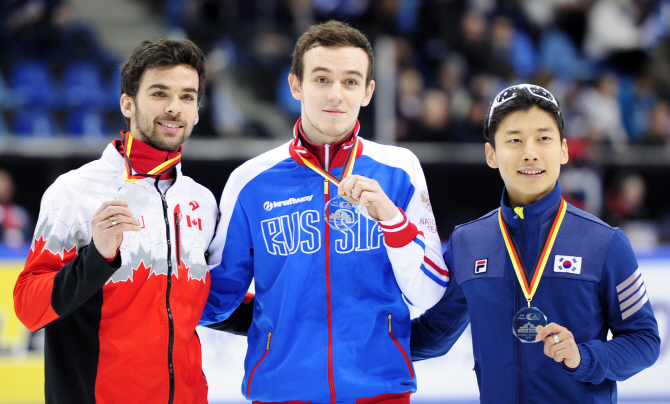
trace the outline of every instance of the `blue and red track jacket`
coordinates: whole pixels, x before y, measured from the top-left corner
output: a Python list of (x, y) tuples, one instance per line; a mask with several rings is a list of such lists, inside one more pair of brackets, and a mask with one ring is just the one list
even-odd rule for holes
[[(256, 298), (253, 322), (249, 331), (242, 392), (249, 399), (270, 402), (297, 400), (325, 403), (343, 402), (386, 394), (416, 391), (416, 380), (409, 356), (410, 316), (403, 296), (414, 305), (428, 309), (443, 295), (448, 279), (423, 173), (417, 158), (406, 149), (382, 145), (362, 139), (356, 157), (353, 173), (377, 180), (390, 199), (404, 212), (402, 222), (386, 228), (361, 214), (355, 227), (345, 232), (330, 229), (323, 220), (324, 204), (338, 192), (334, 185), (324, 186), (324, 178), (304, 164), (298, 154), (316, 164), (316, 158), (301, 144), (297, 131), (299, 121), (294, 130), (294, 140), (247, 162), (233, 172), (224, 189), (220, 205), (221, 217), (209, 256), (221, 258), (221, 264), (209, 270), (213, 286), (200, 324), (223, 321), (242, 300), (253, 278), (255, 283)], [(337, 177), (359, 130), (358, 124), (353, 136), (335, 155), (330, 173)]]

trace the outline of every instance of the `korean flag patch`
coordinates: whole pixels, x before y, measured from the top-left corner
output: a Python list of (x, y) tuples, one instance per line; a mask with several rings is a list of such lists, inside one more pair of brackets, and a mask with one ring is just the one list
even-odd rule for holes
[(554, 272), (559, 272), (576, 274), (580, 274), (581, 272), (582, 257), (565, 256), (561, 255), (556, 255), (554, 265)]
[(475, 265), (475, 269), (474, 273), (477, 274), (486, 273), (487, 269), (487, 259), (483, 259), (481, 260), (476, 260)]

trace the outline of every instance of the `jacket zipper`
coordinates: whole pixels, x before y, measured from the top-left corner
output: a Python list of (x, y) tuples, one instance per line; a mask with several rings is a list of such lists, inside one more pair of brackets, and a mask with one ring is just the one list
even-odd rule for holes
[[(330, 227), (324, 220), (324, 241), (326, 280), (327, 308), (328, 338), (328, 377), (330, 392), (330, 403), (335, 404), (336, 400), (336, 395), (334, 382), (333, 361), (332, 332), (331, 301), (331, 293), (329, 251), (329, 233)], [(329, 183), (327, 179), (324, 179), (324, 204), (329, 201)], [(324, 214), (329, 215), (329, 208)], [(326, 146), (326, 153), (328, 152), (328, 148)]]
[(254, 367), (250, 373), (247, 385), (247, 397), (250, 397), (250, 390), (252, 378), (256, 369), (259, 366), (266, 356), (269, 350), (272, 335), (272, 331), (268, 333), (268, 338), (265, 352), (261, 358)]
[(161, 195), (164, 217), (166, 226), (167, 248), (167, 263), (168, 267), (167, 278), (166, 301), (166, 309), (168, 316), (169, 332), (168, 353), (168, 362), (170, 386), (169, 393), (169, 404), (174, 404), (175, 382), (173, 364), (174, 327), (173, 317), (171, 312), (170, 301), (171, 281), (172, 269), (170, 231), (169, 225), (168, 206), (165, 194), (161, 192), (158, 186), (159, 176), (155, 183), (155, 187)]
[(390, 336), (402, 355), (405, 361), (409, 371), (412, 381), (414, 378), (414, 374), (410, 359), (409, 358), (407, 354), (401, 345), (397, 340), (392, 331), (392, 329), (391, 314), (388, 314), (388, 327)]
[[(522, 344), (519, 340), (515, 341), (517, 348), (517, 376), (519, 381), (518, 386), (518, 391), (519, 397), (518, 402), (521, 403), (525, 402), (524, 398), (525, 394), (525, 381), (523, 375), (523, 367)], [(517, 214), (517, 218), (519, 226), (519, 254), (524, 254), (525, 248), (525, 233), (524, 229), (525, 223)], [(520, 286), (517, 281), (515, 285), (516, 294), (514, 315), (521, 309), (521, 303)]]

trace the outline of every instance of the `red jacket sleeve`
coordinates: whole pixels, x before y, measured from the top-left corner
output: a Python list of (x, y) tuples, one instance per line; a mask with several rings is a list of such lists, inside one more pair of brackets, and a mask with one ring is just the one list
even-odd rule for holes
[(24, 269), (18, 277), (13, 294), (16, 315), (27, 328), (34, 331), (41, 328), (76, 309), (97, 293), (120, 266), (121, 260), (118, 252), (114, 261), (108, 262), (100, 255), (95, 247), (87, 244), (87, 240), (82, 240), (68, 231), (64, 237), (59, 237), (53, 225), (49, 225), (49, 217), (45, 217), (36, 232)]

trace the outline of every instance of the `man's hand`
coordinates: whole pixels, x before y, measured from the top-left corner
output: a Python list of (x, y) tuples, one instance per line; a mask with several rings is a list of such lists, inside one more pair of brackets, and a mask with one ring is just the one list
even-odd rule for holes
[(362, 206), (366, 206), (369, 215), (376, 220), (380, 221), (384, 221), (392, 219), (398, 214), (399, 210), (384, 192), (378, 182), (374, 180), (357, 175), (350, 175), (341, 182), (338, 188), (338, 194), (351, 198), (353, 202)]
[(536, 341), (544, 341), (544, 354), (552, 358), (557, 362), (564, 362), (567, 367), (574, 369), (578, 367), (581, 361), (581, 356), (573, 335), (569, 330), (555, 323), (550, 323), (539, 332), (536, 337)]
[(103, 258), (110, 259), (115, 257), (123, 238), (123, 231), (138, 231), (141, 229), (139, 220), (133, 218), (132, 213), (128, 208), (128, 202), (121, 200), (111, 200), (103, 203), (93, 216), (91, 223), (93, 244)]

